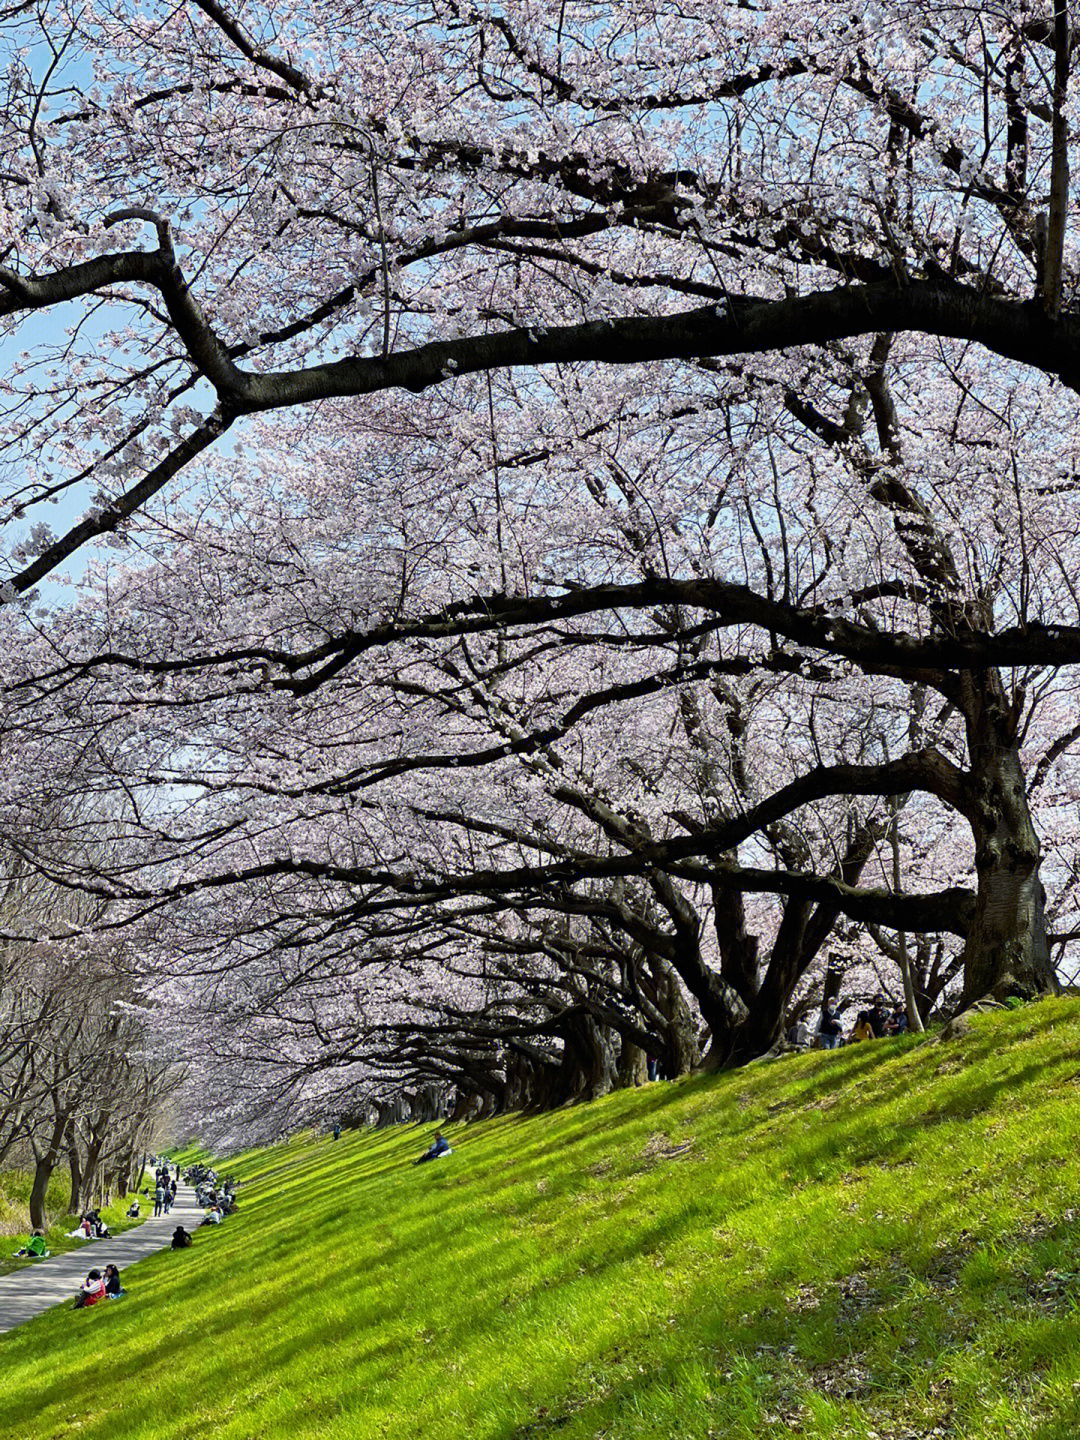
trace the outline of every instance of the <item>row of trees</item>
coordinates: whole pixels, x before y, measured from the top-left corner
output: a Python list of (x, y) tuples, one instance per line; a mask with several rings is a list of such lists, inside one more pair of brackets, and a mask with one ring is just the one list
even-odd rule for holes
[[(116, 846), (93, 852), (69, 819), (64, 854), (24, 844), (26, 864), (105, 908), (96, 928), (128, 935), (159, 1023), (214, 1060), (201, 1100), (225, 1114), (453, 1102), (463, 1112), (576, 1099), (638, 1078), (647, 1053), (673, 1073), (757, 1057), (843, 973), (853, 993), (893, 986), (917, 1024), (937, 1003), (1032, 997), (1055, 988), (1077, 931), (1075, 667), (1080, 660), (1076, 446), (1080, 335), (1071, 93), (1077, 54), (1066, 0), (996, 9), (889, 3), (859, 17), (830, 8), (708, 3), (664, 9), (533, 4), (271, 5), (252, 18), (209, 0), (169, 9), (119, 3), (92, 15), (49, 4), (6, 14), (20, 45), (0, 111), (5, 154), (0, 323), (30, 339), (4, 382), (5, 517), (25, 527), (8, 554), (4, 730), (19, 763), (1, 798), (10, 828), (45, 804), (66, 815), (123, 813)], [(36, 588), (78, 557), (82, 589), (70, 605), (43, 604)], [(44, 520), (50, 502), (87, 507), (57, 536)]]
[(9, 853), (2, 878), (2, 912), (7, 933), (67, 929), (73, 938), (41, 942), (7, 938), (0, 950), (0, 1167), (29, 1168), (33, 1175), (29, 1203), (32, 1226), (45, 1227), (47, 1192), (55, 1171), (63, 1166), (70, 1180), (69, 1210), (77, 1214), (137, 1185), (168, 1095), (177, 1085), (177, 1070), (163, 1055), (133, 1000), (130, 972), (117, 945), (86, 940), (85, 931), (101, 918), (102, 905), (49, 882), (20, 858)]

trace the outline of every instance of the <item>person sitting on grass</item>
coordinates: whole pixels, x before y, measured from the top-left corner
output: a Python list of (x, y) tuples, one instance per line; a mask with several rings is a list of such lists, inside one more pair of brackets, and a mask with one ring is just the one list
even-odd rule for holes
[(40, 1229), (35, 1229), (21, 1249), (15, 1252), (16, 1257), (47, 1258), (50, 1253), (46, 1246), (44, 1231)]
[(790, 1028), (787, 1036), (788, 1042), (801, 1050), (808, 1049), (813, 1041), (813, 1032), (805, 1016), (800, 1016)]
[(124, 1297), (127, 1293), (122, 1286), (118, 1267), (114, 1264), (107, 1264), (105, 1268), (104, 1279), (107, 1297), (111, 1299)]
[(136, 1198), (129, 1207), (126, 1213), (128, 1219), (138, 1219), (140, 1216), (140, 1204)]
[(417, 1159), (416, 1164), (424, 1163), (453, 1153), (448, 1143), (440, 1132), (436, 1132), (432, 1145), (424, 1154)]
[(201, 1223), (203, 1225), (218, 1225), (222, 1223), (223, 1216), (220, 1207), (214, 1203), (206, 1213)]
[(171, 1243), (171, 1249), (176, 1250), (190, 1247), (193, 1242), (193, 1237), (182, 1225), (178, 1225), (174, 1231)]
[(852, 1036), (854, 1042), (872, 1040), (876, 1037), (870, 1018), (870, 1012), (860, 1011), (858, 1015)]
[(89, 1224), (92, 1238), (112, 1238), (109, 1229), (101, 1217), (99, 1210), (95, 1209), (87, 1212), (84, 1218)]
[(95, 1268), (90, 1271), (81, 1286), (75, 1301), (74, 1308), (83, 1308), (97, 1304), (106, 1298), (106, 1287), (100, 1271)]

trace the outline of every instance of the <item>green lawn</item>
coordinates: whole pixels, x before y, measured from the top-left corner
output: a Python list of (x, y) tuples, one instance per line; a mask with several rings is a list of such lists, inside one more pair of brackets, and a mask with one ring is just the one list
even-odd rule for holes
[(649, 1087), (555, 1114), (446, 1129), (456, 1154), (419, 1170), (408, 1163), (429, 1140), (433, 1127), (311, 1138), (229, 1160), (242, 1181), (241, 1212), (185, 1252), (161, 1254), (131, 1274), (129, 1300), (82, 1314), (55, 1311), (0, 1340), (0, 1413), (4, 1436), (142, 1440), (396, 1440), (400, 1437), (537, 1440), (810, 1436), (1073, 1440), (1080, 1431), (1080, 1162), (1080, 1003), (1067, 999), (979, 1019), (968, 1037), (942, 1044), (907, 1038), (754, 1066), (742, 1073)]

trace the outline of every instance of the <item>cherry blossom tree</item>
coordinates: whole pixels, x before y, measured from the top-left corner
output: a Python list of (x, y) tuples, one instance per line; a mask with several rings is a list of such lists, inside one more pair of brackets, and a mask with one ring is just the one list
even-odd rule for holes
[[(1054, 986), (1051, 947), (1070, 943), (1075, 865), (1066, 818), (1075, 731), (1069, 672), (1080, 658), (1075, 572), (1077, 278), (1068, 102), (1073, 43), (1066, 6), (972, 11), (903, 4), (849, 13), (708, 3), (653, 13), (528, 5), (273, 6), (255, 18), (199, 0), (181, 8), (15, 9), (6, 21), (20, 42), (7, 87), (0, 321), (30, 342), (5, 379), (6, 516), (31, 527), (9, 553), (8, 729), (32, 754), (94, 751), (94, 773), (52, 765), (58, 789), (123, 795), (131, 808), (123, 854), (63, 878), (110, 902), (110, 924), (174, 910), (192, 969), (248, 976), (229, 1002), (254, 1047), (302, 1023), (316, 1039), (346, 975), (392, 953), (439, 974), (379, 998), (377, 1024), (345, 1012), (325, 1052), (350, 1055), (351, 1034), (426, 1033), (428, 1055), (454, 1026), (507, 1086), (506, 1048), (539, 1024), (560, 1037), (531, 1055), (546, 1073), (589, 1033), (605, 1074), (644, 1040), (677, 1049), (678, 1007), (621, 1009), (630, 975), (668, 976), (721, 1062), (768, 1049), (841, 923), (860, 957), (903, 965), (910, 936), (924, 999), (946, 982), (962, 945), (963, 998), (1029, 996)], [(34, 587), (105, 537), (123, 549), (120, 563), (91, 562), (80, 602), (65, 614), (37, 615)], [(473, 989), (478, 955), (499, 955), (507, 1010)], [(43, 519), (48, 502), (86, 496), (87, 512), (57, 538)]]

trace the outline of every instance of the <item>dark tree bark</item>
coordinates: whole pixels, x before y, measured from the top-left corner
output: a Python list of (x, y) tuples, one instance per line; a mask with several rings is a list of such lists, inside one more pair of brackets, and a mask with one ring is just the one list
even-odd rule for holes
[(49, 1183), (62, 1152), (63, 1139), (68, 1120), (66, 1115), (54, 1123), (48, 1143), (44, 1149), (36, 1152), (34, 1172), (29, 1202), (31, 1228), (47, 1229), (46, 1199)]
[(974, 914), (965, 945), (963, 1003), (967, 1006), (986, 996), (1000, 1001), (1012, 997), (1029, 999), (1058, 989), (1048, 948), (1043, 889), (1039, 878), (1040, 848), (1028, 805), (1026, 783), (1016, 738), (1020, 700), (1009, 702), (996, 672), (964, 677), (964, 698), (970, 759), (969, 786), (971, 801), (969, 816), (975, 841), (977, 885)]
[(78, 1212), (80, 1200), (83, 1174), (79, 1155), (77, 1138), (73, 1127), (69, 1126), (66, 1139), (70, 1179), (70, 1186), (69, 1211), (73, 1213)]

